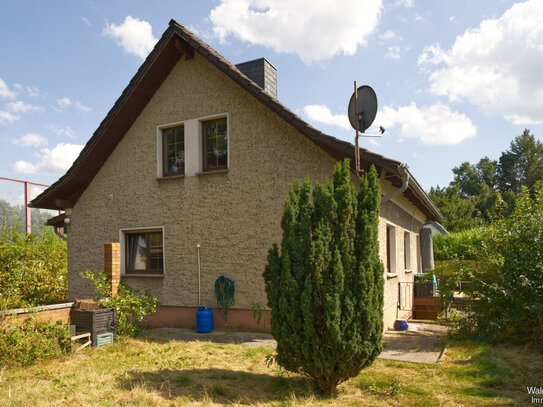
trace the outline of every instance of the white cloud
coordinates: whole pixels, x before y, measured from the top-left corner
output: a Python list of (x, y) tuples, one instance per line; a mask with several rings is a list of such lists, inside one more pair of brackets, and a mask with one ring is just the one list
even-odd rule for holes
[(12, 141), (12, 144), (18, 145), (24, 147), (39, 147), (43, 145), (47, 145), (49, 141), (45, 137), (37, 133), (27, 133), (19, 138)]
[(32, 111), (43, 111), (44, 109), (43, 107), (25, 103), (25, 102), (21, 101), (17, 101), (15, 102), (11, 102), (6, 104), (8, 110), (14, 113), (24, 113)]
[(445, 53), (438, 44), (434, 44), (428, 46), (424, 48), (423, 52), (419, 55), (417, 63), (419, 67), (422, 71), (431, 71), (434, 65), (437, 65), (445, 61), (447, 57)]
[(36, 163), (20, 160), (16, 162), (12, 165), (13, 169), (18, 173), (35, 174), (37, 173), (59, 175), (65, 172), (72, 164), (84, 146), (82, 145), (60, 143), (52, 149), (45, 148), (41, 150), (41, 152)]
[(303, 107), (302, 111), (304, 115), (308, 120), (333, 126), (339, 127), (343, 129), (352, 129), (346, 114), (333, 114), (330, 109), (326, 106), (322, 105), (308, 105)]
[(62, 109), (72, 105), (72, 101), (69, 98), (65, 97), (57, 100), (57, 105)]
[(145, 59), (158, 40), (153, 36), (151, 23), (127, 15), (124, 22), (118, 25), (112, 23), (105, 26), (103, 30), (103, 34), (114, 39), (118, 45), (122, 47), (127, 53), (135, 55), (143, 59)]
[(515, 4), (499, 18), (483, 20), (477, 28), (466, 30), (462, 35), (458, 36), (450, 49), (444, 51), (436, 44), (433, 49), (426, 48), (419, 58), (423, 65), (427, 62), (434, 63), (429, 78), (431, 92), (437, 95), (446, 95), (450, 101), (466, 101), (481, 108), (486, 114), (501, 115), (515, 124), (543, 123), (543, 63), (543, 26), (540, 19), (543, 14), (543, 2), (539, 0), (531, 0)]
[(69, 127), (65, 127), (60, 125), (54, 124), (50, 124), (46, 126), (46, 128), (52, 131), (56, 134), (60, 136), (62, 136), (70, 138), (75, 138), (75, 131)]
[(16, 94), (15, 92), (10, 90), (7, 84), (0, 78), (0, 97), (6, 98), (7, 99), (11, 99), (15, 98)]
[(418, 139), (422, 144), (445, 145), (453, 145), (461, 142), (476, 135), (476, 127), (466, 115), (451, 110), (449, 106), (439, 103), (428, 106), (417, 107), (414, 102), (410, 105), (400, 107), (396, 109), (386, 106), (380, 109), (373, 124), (385, 127), (389, 136), (391, 132), (389, 128), (399, 127), (399, 135), (403, 138), (409, 138)]
[(417, 13), (415, 13), (414, 21), (417, 22), (424, 22), (425, 20), (425, 19), (421, 14)]
[(209, 18), (213, 25), (214, 34), (224, 41), (230, 34), (243, 41), (268, 47), (279, 53), (288, 53), (297, 55), (307, 64), (328, 60), (337, 54), (354, 55), (358, 47), (366, 44), (369, 36), (376, 28), (382, 11), (382, 0), (301, 0), (297, 1), (285, 0), (221, 0), (221, 3), (210, 12)]
[(402, 6), (408, 8), (410, 8), (414, 6), (414, 1), (412, 0), (396, 0), (393, 4), (393, 6)]
[(75, 107), (79, 110), (84, 112), (88, 112), (92, 109), (91, 108), (78, 101), (75, 102)]
[(397, 46), (390, 46), (392, 47), (388, 47), (387, 53), (385, 54), (385, 58), (388, 59), (396, 60), (396, 61), (400, 59), (400, 48)]
[(83, 17), (81, 17), (81, 21), (85, 23), (88, 27), (92, 26), (92, 25), (88, 19), (89, 18)]
[(27, 86), (26, 89), (27, 92), (30, 97), (35, 97), (40, 96), (39, 89), (40, 88)]
[(382, 41), (399, 40), (401, 39), (401, 37), (397, 35), (394, 31), (390, 30), (386, 30), (385, 32), (379, 35), (379, 39), (384, 40)]
[(0, 124), (6, 125), (4, 124), (10, 124), (16, 121), (20, 118), (19, 116), (10, 112), (0, 110)]

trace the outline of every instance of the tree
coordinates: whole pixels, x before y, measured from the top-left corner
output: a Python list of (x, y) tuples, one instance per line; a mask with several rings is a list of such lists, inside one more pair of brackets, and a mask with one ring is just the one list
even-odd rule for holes
[(528, 129), (525, 129), (522, 135), (518, 136), (511, 142), (509, 150), (503, 152), (499, 159), (498, 174), (501, 191), (511, 190), (516, 193), (520, 192), (523, 186), (531, 188), (543, 179), (543, 144), (532, 135)]
[(531, 194), (527, 187), (523, 187), (510, 215), (496, 220), (485, 232), (485, 243), (474, 248), (478, 263), (465, 264), (460, 267), (458, 279), (470, 280), (469, 293), (478, 303), (457, 323), (461, 332), (486, 341), (533, 341), (538, 343), (543, 353), (543, 256), (543, 189), (536, 185)]
[(338, 384), (358, 374), (362, 368), (370, 365), (382, 350), (381, 340), (383, 328), (383, 266), (379, 258), (378, 229), (380, 202), (380, 184), (374, 166), (361, 179), (358, 195), (351, 181), (349, 159), (337, 164), (333, 176), (333, 181), (313, 187), (309, 180), (293, 183), (286, 199), (281, 224), (283, 234), (280, 253), (275, 243), (269, 252), (267, 265), (263, 274), (271, 313), (272, 332), (277, 342), (276, 362), (287, 370), (300, 373), (311, 379), (319, 391), (325, 394), (332, 393)]
[(472, 200), (464, 199), (460, 194), (457, 186), (441, 187), (437, 186), (430, 189), (429, 196), (439, 209), (444, 217), (440, 220), (446, 229), (451, 232), (455, 232), (476, 227), (480, 224), (480, 220), (477, 216), (477, 211)]

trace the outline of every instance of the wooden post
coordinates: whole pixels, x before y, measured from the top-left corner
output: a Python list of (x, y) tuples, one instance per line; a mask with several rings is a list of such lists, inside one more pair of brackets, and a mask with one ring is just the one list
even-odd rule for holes
[(120, 243), (104, 243), (104, 271), (110, 279), (111, 283), (111, 290), (112, 296), (116, 295), (120, 281), (121, 274), (120, 265)]

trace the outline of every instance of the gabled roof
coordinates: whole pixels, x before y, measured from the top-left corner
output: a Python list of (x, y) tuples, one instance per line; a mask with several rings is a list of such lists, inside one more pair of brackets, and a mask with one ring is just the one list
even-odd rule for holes
[[(167, 29), (100, 125), (65, 175), (31, 202), (32, 207), (51, 209), (65, 209), (73, 206), (117, 145), (179, 60), (183, 57), (191, 59), (196, 51), (264, 104), (337, 160), (348, 157), (354, 163), (354, 146), (350, 143), (334, 138), (319, 131), (306, 122), (251, 80), (232, 64), (204, 42), (175, 21), (171, 20)], [(401, 176), (398, 168), (402, 163), (360, 148), (361, 168), (368, 169), (373, 163), (380, 172), (385, 171), (385, 178), (397, 186), (401, 186)], [(403, 194), (416, 205), (429, 219), (436, 220), (441, 217), (440, 212), (414, 178), (410, 176), (409, 188)]]

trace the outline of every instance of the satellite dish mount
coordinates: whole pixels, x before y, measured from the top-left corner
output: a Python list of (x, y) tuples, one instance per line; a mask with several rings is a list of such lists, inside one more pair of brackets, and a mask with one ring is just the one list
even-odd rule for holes
[[(351, 126), (355, 129), (356, 133), (355, 140), (355, 157), (356, 171), (358, 175), (361, 173), (360, 164), (359, 137), (380, 137), (380, 134), (376, 135), (364, 134), (367, 129), (371, 126), (375, 118), (377, 111), (377, 98), (375, 92), (371, 87), (366, 85), (357, 88), (357, 82), (354, 80), (354, 92), (350, 99), (348, 109), (348, 115)], [(384, 128), (380, 127), (379, 133), (384, 133)]]

